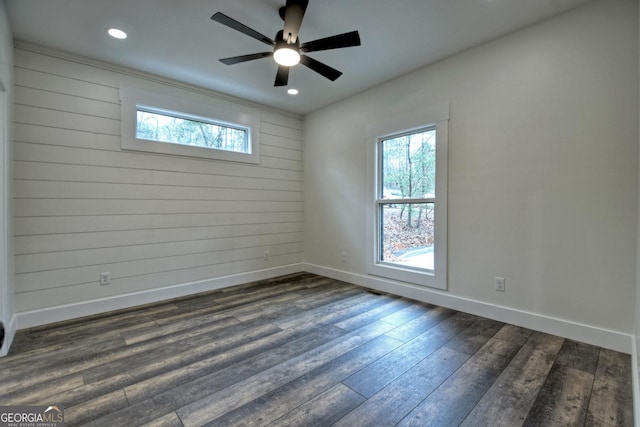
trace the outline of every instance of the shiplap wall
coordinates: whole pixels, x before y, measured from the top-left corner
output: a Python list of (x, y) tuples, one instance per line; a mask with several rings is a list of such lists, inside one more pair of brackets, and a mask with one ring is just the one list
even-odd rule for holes
[[(219, 97), (144, 75), (67, 57), (27, 46), (17, 45), (15, 51), (15, 231), (16, 309), (18, 313), (96, 300), (231, 275), (268, 269), (295, 264), (302, 261), (302, 213), (303, 209), (302, 122), (300, 118)], [(119, 89), (121, 84), (186, 96), (203, 102), (260, 115), (261, 163), (256, 165), (122, 151), (120, 147), (120, 112)], [(111, 272), (111, 285), (99, 286), (100, 272)], [(268, 250), (271, 260), (265, 261), (262, 255)]]

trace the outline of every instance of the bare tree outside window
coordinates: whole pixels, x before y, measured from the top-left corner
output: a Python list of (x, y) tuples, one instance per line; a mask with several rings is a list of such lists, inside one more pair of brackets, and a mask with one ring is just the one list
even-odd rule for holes
[(236, 128), (208, 122), (138, 109), (137, 114), (137, 124), (136, 137), (140, 139), (222, 150), (244, 153), (250, 153), (246, 129)]
[(434, 269), (434, 231), (436, 140), (436, 132), (434, 127), (424, 129), (384, 139), (379, 142), (380, 172), (380, 193), (378, 197), (380, 237), (380, 261), (429, 270)]

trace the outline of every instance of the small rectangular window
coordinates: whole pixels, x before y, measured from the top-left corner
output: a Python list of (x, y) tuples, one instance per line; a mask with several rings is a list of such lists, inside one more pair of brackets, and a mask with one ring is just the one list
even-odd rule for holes
[(173, 143), (182, 145), (244, 153), (251, 153), (248, 141), (248, 129), (237, 126), (233, 126), (213, 121), (176, 112), (163, 111), (151, 108), (137, 106), (136, 138), (141, 139), (166, 143)]
[(187, 91), (179, 91), (171, 94), (159, 93), (121, 85), (120, 89), (121, 109), (121, 149), (130, 150), (166, 155), (181, 156), (256, 164), (260, 164), (260, 116), (252, 111), (245, 111), (239, 106), (232, 108), (223, 104), (219, 105), (216, 98), (203, 98)]

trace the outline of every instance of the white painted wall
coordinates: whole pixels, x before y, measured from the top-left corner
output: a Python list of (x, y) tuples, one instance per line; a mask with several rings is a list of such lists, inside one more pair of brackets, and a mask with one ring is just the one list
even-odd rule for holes
[[(369, 122), (386, 115), (450, 101), (449, 146), (449, 281), (449, 292), (425, 292), (396, 283), (386, 283), (386, 289), (456, 306), (507, 308), (501, 312), (523, 313), (544, 323), (550, 319), (568, 325), (568, 330), (613, 332), (628, 352), (634, 324), (634, 297), (636, 278), (636, 228), (638, 220), (638, 3), (631, 0), (601, 0), (455, 56), (311, 114), (305, 117), (305, 258), (311, 269), (367, 283), (365, 270), (366, 200), (366, 128)], [(506, 277), (506, 293), (493, 291), (494, 276)], [(346, 252), (350, 261), (342, 263), (340, 253)]]
[[(16, 306), (19, 328), (273, 276), (299, 269), (302, 258), (303, 201), (302, 124), (300, 118), (257, 107), (194, 88), (103, 64), (99, 64), (20, 44), (15, 49), (15, 187), (16, 207), (15, 230)], [(260, 116), (260, 165), (254, 165), (120, 150), (119, 88), (122, 84)], [(99, 273), (111, 272), (111, 285), (99, 286)], [(262, 260), (265, 250), (270, 251), (270, 261)]]
[(0, 357), (7, 354), (15, 330), (14, 311), (13, 268), (11, 228), (12, 218), (11, 175), (11, 154), (12, 150), (11, 125), (11, 107), (13, 72), (13, 40), (6, 10), (5, 2), (1, 0), (0, 5), (0, 318), (6, 329), (5, 343), (0, 348)]

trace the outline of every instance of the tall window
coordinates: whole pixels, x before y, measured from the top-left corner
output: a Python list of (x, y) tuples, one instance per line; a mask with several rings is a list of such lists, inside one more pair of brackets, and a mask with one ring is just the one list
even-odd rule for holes
[(448, 103), (430, 109), (396, 117), (386, 121), (372, 123), (367, 130), (371, 141), (368, 154), (371, 185), (370, 197), (371, 209), (367, 217), (367, 244), (369, 251), (367, 266), (367, 273), (400, 281), (442, 289), (447, 289), (447, 203)]
[(378, 143), (379, 179), (377, 202), (377, 213), (379, 221), (378, 261), (412, 269), (434, 271), (434, 216), (436, 201), (435, 191), (436, 177), (436, 131), (435, 126), (380, 139)]

